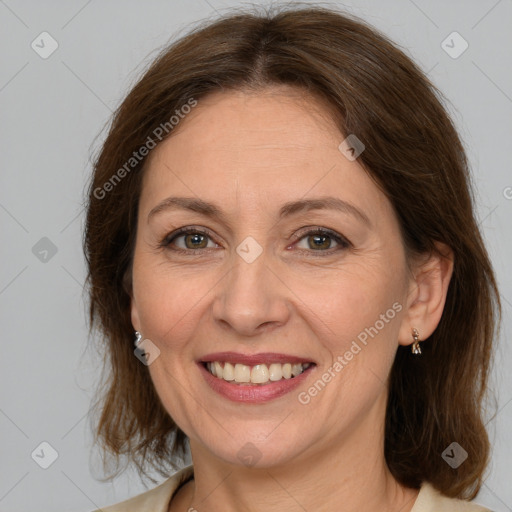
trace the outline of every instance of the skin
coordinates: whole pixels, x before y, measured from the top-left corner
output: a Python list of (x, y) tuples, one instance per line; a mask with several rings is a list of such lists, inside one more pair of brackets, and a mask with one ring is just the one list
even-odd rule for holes
[[(411, 328), (416, 327), (422, 340), (432, 334), (441, 317), (453, 265), (448, 248), (439, 246), (447, 256), (418, 259), (409, 273), (397, 218), (388, 200), (367, 175), (358, 160), (350, 161), (337, 149), (344, 137), (326, 114), (326, 105), (295, 90), (282, 87), (256, 92), (221, 92), (204, 97), (167, 139), (151, 152), (143, 181), (133, 267), (132, 326), (158, 347), (161, 355), (147, 367), (165, 409), (189, 437), (195, 472), (194, 480), (179, 489), (168, 510), (183, 511), (192, 507), (198, 511), (338, 511), (411, 510), (418, 491), (400, 486), (388, 470), (383, 455), (387, 380), (398, 345), (412, 344)], [(210, 390), (195, 363), (201, 356), (218, 350), (248, 353), (277, 352), (300, 356), (318, 363), (298, 390), (264, 404), (234, 403)], [(296, 396), (307, 389), (349, 349), (353, 340), (397, 302), (403, 307), (306, 406)], [(284, 202), (329, 195), (352, 203), (370, 219), (371, 228), (352, 215), (328, 209), (304, 212), (279, 220), (277, 213)], [(186, 196), (216, 203), (226, 216), (222, 221), (182, 209), (162, 211), (148, 219), (149, 212), (168, 196)], [(194, 242), (183, 235), (165, 248), (159, 243), (176, 229), (188, 226), (206, 229), (212, 235)], [(345, 248), (331, 238), (318, 250), (307, 232), (319, 227), (329, 228), (348, 240), (351, 245)], [(264, 252), (249, 264), (235, 250), (248, 235), (255, 239)], [(245, 466), (236, 455), (249, 442), (257, 448), (260, 458), (254, 466)], [(201, 254), (179, 254), (177, 247)]]

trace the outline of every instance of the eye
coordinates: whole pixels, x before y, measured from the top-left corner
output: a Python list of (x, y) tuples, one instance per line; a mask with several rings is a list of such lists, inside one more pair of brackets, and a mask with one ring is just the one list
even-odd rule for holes
[[(312, 253), (315, 252), (319, 255), (328, 255), (340, 250), (346, 249), (350, 247), (351, 243), (342, 236), (334, 231), (325, 228), (317, 227), (293, 236), (299, 241), (295, 244), (300, 252)], [(178, 230), (168, 235), (160, 242), (159, 246), (174, 251), (184, 253), (198, 253), (202, 250), (216, 248), (220, 246), (212, 240), (209, 232), (205, 230), (196, 228), (186, 227)], [(301, 247), (300, 244), (306, 245)]]
[(210, 238), (210, 234), (206, 231), (195, 228), (183, 228), (166, 236), (159, 245), (164, 247), (181, 252), (185, 252), (194, 251), (198, 249), (205, 249), (214, 248), (218, 246), (217, 244), (210, 240), (211, 245), (208, 248), (208, 242)]
[[(309, 252), (327, 252), (330, 254), (336, 251), (345, 249), (351, 246), (349, 241), (337, 233), (325, 228), (317, 228), (296, 236), (300, 239), (296, 245), (301, 251), (305, 250)], [(300, 244), (305, 244), (305, 246), (300, 247)], [(335, 244), (333, 249), (333, 243)]]

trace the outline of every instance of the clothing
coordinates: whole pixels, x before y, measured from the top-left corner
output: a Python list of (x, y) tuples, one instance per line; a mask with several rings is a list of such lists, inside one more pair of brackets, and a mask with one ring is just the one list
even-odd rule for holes
[[(102, 508), (101, 511), (97, 510), (93, 512), (168, 512), (169, 504), (173, 496), (179, 487), (193, 477), (193, 466), (191, 465), (182, 469), (158, 486), (148, 491), (118, 504)], [(442, 495), (428, 483), (424, 483), (421, 488), (414, 505), (410, 512), (491, 512), (490, 510), (474, 503), (465, 501), (448, 498)]]

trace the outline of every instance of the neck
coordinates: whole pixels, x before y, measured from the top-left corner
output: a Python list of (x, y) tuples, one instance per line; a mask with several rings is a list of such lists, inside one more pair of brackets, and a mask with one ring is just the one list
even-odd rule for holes
[[(194, 463), (194, 479), (181, 489), (172, 501), (171, 510), (207, 510), (211, 512), (233, 512), (241, 510), (274, 512), (285, 510), (314, 510), (318, 512), (348, 511), (368, 512), (376, 510), (410, 512), (419, 491), (404, 487), (395, 480), (385, 463), (383, 444), (384, 436), (382, 419), (371, 414), (348, 435), (329, 444), (326, 448), (305, 453), (284, 464), (267, 468), (250, 468), (222, 461), (191, 440), (191, 452)], [(375, 432), (375, 424), (382, 424), (381, 432)]]

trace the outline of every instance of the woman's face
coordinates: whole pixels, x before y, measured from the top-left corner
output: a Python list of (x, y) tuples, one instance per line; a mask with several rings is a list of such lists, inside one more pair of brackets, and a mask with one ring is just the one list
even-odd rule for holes
[[(355, 446), (367, 439), (382, 439), (387, 392), (387, 379), (399, 341), (399, 331), (406, 318), (410, 285), (398, 222), (390, 204), (357, 161), (337, 149), (344, 138), (324, 113), (324, 106), (287, 88), (254, 94), (235, 92), (215, 93), (203, 99), (150, 155), (141, 193), (133, 271), (132, 326), (161, 351), (148, 368), (162, 404), (191, 441), (192, 448), (230, 463), (266, 467), (305, 459), (349, 441)], [(207, 362), (221, 368), (223, 378), (210, 374)], [(193, 233), (177, 234), (184, 227)]]

